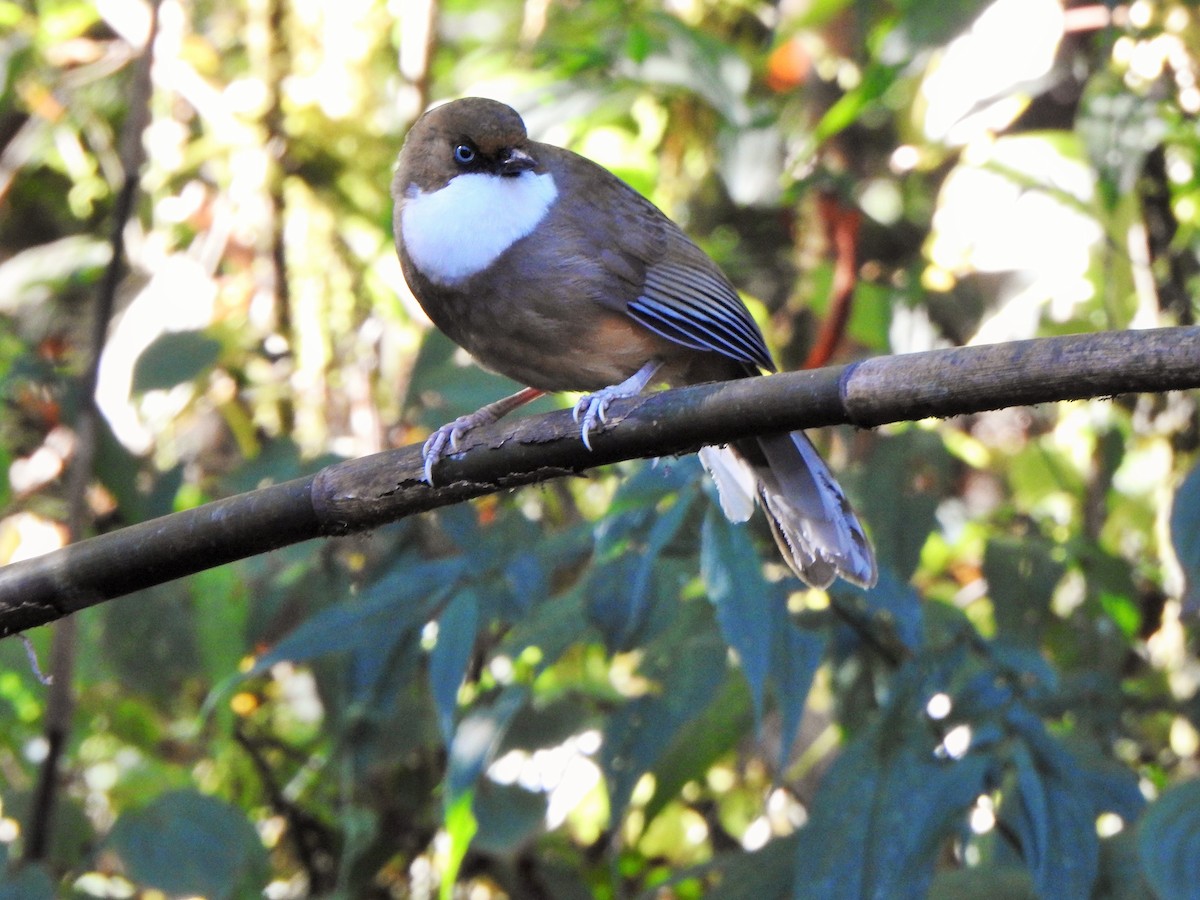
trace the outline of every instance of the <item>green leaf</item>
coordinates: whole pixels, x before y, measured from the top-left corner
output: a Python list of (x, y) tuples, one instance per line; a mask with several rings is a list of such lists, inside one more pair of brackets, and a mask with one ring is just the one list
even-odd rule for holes
[(818, 122), (814, 132), (814, 137), (817, 142), (823, 142), (836, 135), (857, 121), (862, 114), (873, 106), (893, 84), (899, 74), (899, 68), (889, 65), (871, 64), (865, 70), (862, 81), (857, 87), (840, 97), (828, 110)]
[(727, 644), (737, 652), (741, 668), (750, 686), (756, 721), (761, 721), (764, 690), (772, 657), (772, 626), (775, 618), (770, 614), (771, 599), (761, 569), (761, 562), (746, 529), (728, 521), (716, 507), (710, 507), (704, 519), (701, 535), (701, 571), (709, 599), (715, 607), (717, 621)]
[[(1147, 900), (1155, 894), (1144, 876), (1139, 854), (1137, 829), (1128, 828), (1115, 835), (1101, 840), (1100, 865), (1099, 875), (1093, 894), (1094, 900)], [(1158, 897), (1167, 897), (1162, 892), (1158, 892)]]
[(553, 664), (570, 647), (580, 641), (594, 639), (594, 634), (587, 626), (585, 591), (588, 582), (582, 582), (575, 589), (563, 595), (555, 597), (553, 603), (544, 604), (537, 613), (518, 621), (502, 641), (499, 650), (512, 658), (520, 657), (524, 650), (531, 647), (537, 648), (541, 656), (540, 671)]
[(654, 767), (655, 791), (644, 810), (645, 823), (649, 824), (670, 801), (674, 799), (689, 781), (702, 780), (711, 766), (740, 742), (754, 723), (754, 714), (745, 682), (737, 679), (726, 679), (717, 697), (698, 717), (681, 728), (666, 752)]
[[(89, 819), (84, 799), (65, 792), (55, 802), (53, 818), (48, 836), (49, 841), (45, 859), (64, 870), (85, 868), (94, 855), (97, 836), (94, 823)], [(35, 796), (32, 785), (26, 790), (16, 791), (9, 779), (0, 780), (0, 803), (5, 818), (22, 823), (30, 821), (35, 803), (42, 802)], [(4, 859), (0, 853), (0, 873), (3, 873)], [(12, 844), (0, 845), (11, 850)], [(0, 876), (0, 885), (5, 883)]]
[[(174, 585), (159, 585), (107, 603), (97, 613), (101, 629), (98, 648), (105, 662), (128, 690), (137, 691), (164, 701), (178, 694), (184, 683), (194, 676), (198, 664), (197, 633), (194, 622), (196, 611), (186, 593)], [(154, 615), (147, 615), (147, 609), (154, 609)]]
[(236, 671), (238, 663), (246, 653), (246, 623), (250, 604), (246, 595), (242, 571), (236, 566), (222, 566), (194, 574), (186, 581), (194, 610), (190, 624), (195, 628), (197, 649), (204, 672), (212, 683), (217, 683)]
[(1187, 900), (1196, 896), (1196, 889), (1200, 881), (1200, 778), (1172, 787), (1150, 805), (1139, 826), (1137, 834), (1138, 853), (1143, 874), (1161, 900)]
[(887, 64), (906, 65), (924, 51), (945, 45), (965, 31), (989, 3), (985, 0), (954, 0), (932, 3), (925, 0), (905, 0), (898, 4), (901, 13), (894, 26), (888, 30), (880, 48), (880, 56)]
[(1015, 705), (1006, 710), (1006, 720), (1025, 743), (1014, 748), (1012, 757), (1016, 772), (1016, 793), (1004, 805), (1001, 812), (1010, 822), (1019, 839), (1022, 853), (1039, 893), (1048, 896), (1090, 896), (1097, 876), (1099, 861), (1099, 843), (1095, 828), (1096, 815), (1075, 759), (1046, 731), (1039, 719), (1021, 705)]
[(864, 521), (869, 523), (881, 569), (891, 569), (898, 580), (905, 581), (916, 571), (926, 541), (936, 525), (936, 510), (948, 491), (951, 479), (958, 464), (945, 448), (939, 436), (924, 430), (910, 427), (896, 436), (885, 438), (878, 443), (863, 468), (864, 473), (855, 496), (860, 498), (859, 511)]
[(458, 694), (474, 645), (479, 621), (479, 603), (475, 592), (469, 588), (461, 591), (451, 599), (438, 619), (438, 637), (429, 659), (429, 679), (443, 737), (448, 745), (453, 738)]
[(749, 115), (745, 94), (751, 75), (747, 62), (725, 43), (706, 30), (691, 27), (673, 16), (659, 13), (646, 16), (644, 39), (648, 43), (638, 60), (628, 59), (624, 67), (631, 76), (647, 84), (682, 88), (702, 98), (718, 113), (729, 122), (736, 125), (746, 125)]
[(1143, 171), (1146, 155), (1161, 144), (1168, 127), (1161, 114), (1162, 106), (1159, 98), (1140, 94), (1127, 88), (1117, 73), (1100, 72), (1089, 78), (1074, 127), (1082, 139), (1090, 160), (1099, 176), (1100, 195), (1109, 210), (1115, 209), (1120, 200), (1129, 196)]
[(190, 790), (166, 793), (144, 807), (124, 813), (117, 821), (106, 841), (106, 849), (119, 857), (130, 878), (141, 886), (156, 888), (168, 894), (202, 895), (215, 899), (242, 896), (249, 890), (260, 891), (265, 884), (267, 872), (266, 853), (256, 831), (241, 810), (215, 798)]
[(630, 553), (594, 566), (587, 579), (585, 592), (587, 621), (603, 635), (606, 647), (613, 653), (630, 649), (637, 643), (649, 611), (651, 593), (653, 586), (653, 566), (646, 566), (643, 558), (636, 554)]
[(798, 627), (790, 618), (786, 604), (786, 597), (779, 593), (773, 600), (772, 605), (776, 621), (774, 625), (770, 681), (780, 716), (780, 733), (779, 766), (781, 771), (785, 769), (792, 745), (798, 732), (814, 676), (824, 656), (828, 636), (826, 632), (815, 632)]
[(643, 674), (656, 680), (656, 691), (626, 703), (609, 720), (600, 754), (600, 764), (608, 781), (608, 800), (614, 821), (623, 815), (639, 778), (656, 764), (684, 727), (712, 703), (726, 677), (725, 644), (711, 631), (694, 632), (695, 621), (684, 614), (673, 625), (684, 637), (653, 649), (643, 667)]
[(14, 872), (0, 871), (0, 900), (55, 900), (55, 886), (49, 875), (41, 865), (33, 864), (24, 864)]
[[(658, 563), (662, 552), (681, 530), (699, 492), (686, 490), (679, 493), (674, 503), (663, 513), (654, 516), (652, 507), (621, 517), (626, 519), (635, 518), (639, 524), (649, 521), (649, 528), (644, 539), (639, 536), (640, 529), (630, 529), (618, 555), (595, 566), (589, 579), (588, 600), (588, 618), (605, 636), (607, 646), (614, 652), (629, 649), (647, 637), (645, 633), (660, 572)], [(615, 539), (611, 528), (602, 528), (606, 535), (598, 540), (598, 544), (611, 546)]]
[[(658, 680), (658, 690), (626, 703), (610, 718), (600, 756), (609, 785), (611, 815), (615, 821), (622, 816), (639, 778), (656, 764), (684, 726), (702, 714), (713, 701), (726, 674), (725, 648), (715, 634), (702, 632), (658, 651), (664, 659), (650, 661), (655, 670), (645, 674)], [(678, 664), (686, 659), (691, 664)]]
[(1021, 539), (997, 538), (989, 541), (984, 558), (983, 573), (989, 587), (996, 624), (1000, 634), (1036, 645), (1050, 614), (1050, 602), (1054, 591), (1065, 571), (1065, 565), (1051, 556), (1051, 544), (1034, 536)]
[(1013, 865), (999, 866), (987, 865), (939, 872), (931, 884), (927, 900), (1039, 900), (1039, 896), (1034, 889), (1028, 871)]
[[(796, 856), (794, 895), (798, 900), (838, 900), (845, 897), (924, 898), (931, 881), (939, 846), (984, 789), (990, 761), (982, 755), (970, 754), (956, 761), (937, 758), (929, 733), (921, 727), (906, 728), (900, 733), (876, 724), (870, 727), (844, 750), (825, 777), (812, 806), (812, 817), (799, 834)], [(915, 709), (906, 712), (919, 725)]]
[(474, 791), (474, 814), (479, 828), (472, 842), (477, 851), (491, 855), (506, 856), (514, 854), (541, 829), (546, 814), (547, 802), (545, 793), (529, 791), (515, 785), (501, 785), (483, 778)]
[(881, 568), (876, 586), (869, 591), (838, 581), (830, 590), (831, 602), (849, 618), (872, 631), (875, 638), (886, 645), (898, 642), (903, 647), (914, 652), (920, 648), (924, 639), (923, 630), (924, 615), (920, 596), (911, 585), (899, 579), (890, 568)]
[(1196, 466), (1186, 477), (1176, 492), (1170, 518), (1170, 532), (1175, 554), (1184, 572), (1186, 585), (1183, 602), (1185, 613), (1193, 615), (1200, 611), (1200, 466)]
[(144, 392), (157, 389), (168, 389), (182, 383), (193, 381), (217, 363), (222, 351), (221, 342), (202, 331), (164, 332), (144, 349), (133, 367), (132, 387), (135, 392)]
[(592, 714), (588, 706), (581, 697), (571, 693), (549, 701), (523, 706), (514, 716), (504, 737), (503, 750), (518, 748), (529, 751), (556, 746), (585, 729)]
[[(633, 527), (643, 524), (664, 500), (701, 479), (707, 478), (695, 456), (684, 459), (637, 465), (630, 474), (623, 478), (604, 518), (596, 527), (599, 550), (603, 553), (610, 552), (617, 541), (625, 538)], [(630, 519), (622, 516), (631, 513), (638, 514)]]
[(708, 900), (772, 900), (790, 894), (799, 834), (794, 834), (768, 842), (758, 850), (748, 853), (725, 853), (703, 869), (720, 877), (717, 886), (703, 895)]
[(966, 812), (987, 787), (994, 760), (973, 745), (958, 757), (949, 756), (938, 731), (930, 727), (925, 705), (932, 694), (947, 690), (968, 659), (963, 649), (934, 656), (918, 656), (898, 669), (891, 683), (886, 708), (843, 751), (825, 777), (811, 808), (811, 819), (801, 831), (797, 851), (794, 895), (798, 898), (883, 897), (924, 897), (931, 881), (940, 847), (947, 837), (963, 826)]
[(81, 280), (102, 270), (112, 256), (110, 242), (89, 235), (77, 234), (60, 238), (15, 252), (0, 264), (0, 311), (7, 315), (19, 315), (22, 307), (38, 305), (67, 290), (73, 280)]
[(383, 578), (371, 585), (354, 601), (337, 604), (309, 618), (258, 660), (248, 675), (261, 674), (280, 661), (303, 662), (332, 653), (346, 651), (365, 644), (377, 643), (382, 635), (395, 637), (428, 621), (454, 587), (465, 566), (465, 560), (457, 557), (431, 562), (415, 561), (410, 558), (402, 560)]
[(449, 847), (439, 892), (439, 900), (450, 900), (454, 895), (454, 887), (462, 861), (478, 828), (472, 805), (473, 790), (469, 790), (453, 797), (448, 802), (444, 824), (449, 840)]

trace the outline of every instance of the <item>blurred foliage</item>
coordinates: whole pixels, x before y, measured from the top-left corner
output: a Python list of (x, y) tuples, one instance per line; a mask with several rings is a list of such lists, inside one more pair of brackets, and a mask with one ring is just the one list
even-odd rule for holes
[[(883, 575), (876, 590), (804, 591), (779, 565), (762, 522), (730, 527), (693, 459), (631, 464), (423, 516), (364, 536), (287, 549), (88, 610), (80, 615), (76, 699), (49, 856), (21, 866), (48, 696), (15, 640), (0, 647), (0, 898), (127, 896), (137, 888), (211, 897), (719, 897), (1187, 897), (1195, 894), (1200, 671), (1188, 623), (1198, 611), (1200, 489), (1194, 397), (1168, 394), (1021, 409), (821, 437), (878, 545)], [(141, 139), (149, 154), (97, 395), (107, 423), (89, 501), (99, 530), (311, 471), (329, 459), (422, 440), (431, 428), (510, 390), (433, 334), (403, 285), (390, 240), (389, 171), (408, 123), (433, 99), (486, 93), (518, 106), (537, 138), (573, 147), (618, 172), (687, 227), (739, 285), (785, 366), (798, 366), (827, 310), (836, 267), (827, 239), (839, 216), (862, 215), (845, 358), (1067, 332), (1193, 323), (1200, 294), (1200, 18), (1194, 5), (1169, 0), (1063, 8), (1050, 0), (856, 2), (525, 0), (161, 3), (148, 129), (126, 136), (134, 61), (150, 29), (140, 0), (0, 2), (0, 503), (0, 557), (6, 561), (58, 545), (92, 302), (108, 253), (122, 141)], [(44, 657), (48, 628), (29, 635)]]

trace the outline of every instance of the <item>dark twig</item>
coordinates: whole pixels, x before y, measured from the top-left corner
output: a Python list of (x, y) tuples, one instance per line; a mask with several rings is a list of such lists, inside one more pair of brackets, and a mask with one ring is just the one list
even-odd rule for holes
[[(111, 254), (92, 312), (88, 363), (80, 379), (81, 404), (75, 425), (76, 447), (68, 477), (68, 531), (71, 542), (80, 541), (90, 526), (87, 492), (92, 478), (100, 415), (94, 400), (101, 358), (123, 270), (125, 229), (132, 214), (139, 183), (139, 173), (144, 157), (142, 136), (148, 123), (151, 92), (150, 70), (154, 39), (157, 32), (157, 2), (152, 4), (151, 23), (146, 46), (133, 71), (128, 117), (123, 126), (120, 151), (122, 181), (113, 210), (110, 237)], [(50, 844), (57, 793), (60, 760), (68, 737), (74, 705), (73, 672), (76, 649), (76, 629), (73, 617), (59, 619), (53, 635), (50, 654), (51, 678), (44, 723), (47, 752), (41, 767), (27, 823), (24, 858), (29, 861), (44, 859)]]
[(314, 895), (322, 895), (333, 887), (332, 870), (332, 854), (333, 838), (329, 828), (289, 800), (275, 779), (274, 772), (255, 741), (247, 736), (240, 720), (235, 722), (232, 736), (250, 759), (257, 773), (274, 811), (288, 822), (288, 833), (300, 863), (308, 876), (308, 891)]

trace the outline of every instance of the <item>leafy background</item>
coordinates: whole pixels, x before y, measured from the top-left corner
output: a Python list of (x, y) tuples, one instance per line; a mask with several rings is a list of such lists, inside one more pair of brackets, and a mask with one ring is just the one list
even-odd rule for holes
[[(762, 523), (727, 525), (692, 458), (632, 464), (420, 517), (359, 537), (294, 547), (106, 604), (78, 616), (73, 703), (49, 845), (31, 854), (31, 807), (46, 743), (47, 695), (15, 639), (0, 644), (0, 896), (415, 897), (1188, 897), (1199, 879), (1198, 665), (1188, 624), (1198, 608), (1200, 489), (1195, 398), (1174, 394), (1063, 404), (819, 437), (875, 538), (883, 571), (876, 590), (805, 591), (778, 564)], [(389, 171), (407, 125), (431, 100), (467, 94), (498, 96), (523, 110), (532, 133), (603, 162), (682, 221), (738, 284), (786, 368), (803, 365), (835, 292), (839, 240), (856, 249), (858, 279), (839, 359), (1058, 333), (1193, 323), (1200, 280), (1200, 19), (1193, 4), (1069, 5), (1043, 0), (854, 2), (471, 0), (162, 2), (146, 110), (134, 86), (150, 10), (137, 0), (0, 2), (0, 397), (0, 559), (17, 559), (61, 544), (90, 318), (108, 261), (125, 149), (142, 144), (141, 191), (125, 231), (127, 263), (97, 385), (104, 424), (87, 504), (100, 531), (309, 471), (329, 460), (422, 440), (432, 427), (509, 391), (430, 330), (400, 278), (390, 239)], [(45, 661), (50, 628), (29, 635)]]

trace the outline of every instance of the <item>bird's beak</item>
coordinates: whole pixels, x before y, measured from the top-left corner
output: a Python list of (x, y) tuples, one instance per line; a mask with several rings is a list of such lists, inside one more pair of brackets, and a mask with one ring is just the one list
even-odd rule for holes
[(536, 167), (537, 161), (528, 153), (519, 149), (511, 149), (500, 164), (500, 173), (504, 176), (517, 176)]

